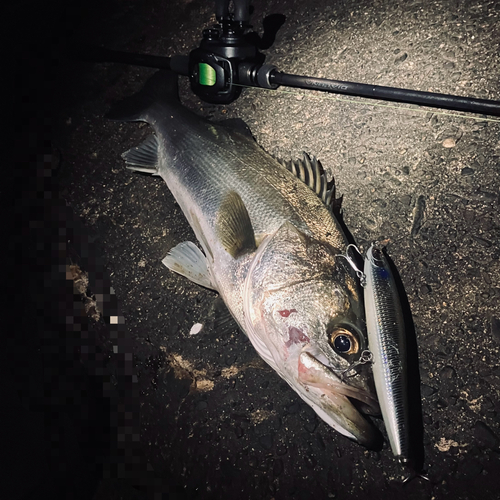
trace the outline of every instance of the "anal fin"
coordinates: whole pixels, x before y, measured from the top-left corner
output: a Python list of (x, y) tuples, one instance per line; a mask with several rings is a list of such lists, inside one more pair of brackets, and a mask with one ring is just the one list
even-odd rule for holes
[(213, 316), (213, 329), (220, 335), (224, 336), (228, 336), (232, 332), (239, 330), (239, 326), (234, 319), (222, 298), (219, 295), (213, 302), (209, 312), (210, 315)]
[(175, 272), (204, 287), (218, 291), (211, 278), (206, 258), (202, 251), (192, 242), (187, 241), (180, 243), (170, 250), (166, 257), (161, 261), (166, 267)]

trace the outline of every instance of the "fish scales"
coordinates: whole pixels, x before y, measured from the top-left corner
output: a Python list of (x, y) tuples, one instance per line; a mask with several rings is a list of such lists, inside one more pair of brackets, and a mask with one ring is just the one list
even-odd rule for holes
[[(168, 137), (163, 141), (161, 154), (164, 160), (160, 164), (159, 173), (167, 183), (191, 225), (199, 241), (205, 242), (205, 251), (213, 256), (222, 250), (214, 228), (223, 195), (236, 189), (247, 208), (256, 233), (272, 234), (286, 221), (291, 221), (299, 229), (317, 239), (321, 239), (333, 247), (340, 248), (345, 244), (344, 236), (328, 209), (308, 187), (261, 149), (252, 138), (222, 126), (202, 121), (193, 131), (190, 123), (183, 127), (176, 125), (173, 138)], [(242, 287), (242, 275), (246, 274), (247, 267), (238, 263), (237, 269), (230, 261), (214, 262), (214, 274), (235, 276), (235, 281), (218, 280), (218, 290), (227, 302), (231, 303), (236, 320), (241, 326), (243, 311), (240, 295), (232, 293), (234, 286)], [(163, 109), (152, 111), (152, 123), (161, 123)], [(206, 224), (201, 229), (193, 219), (206, 219)], [(171, 112), (170, 121), (176, 121), (177, 116)], [(238, 148), (238, 156), (232, 152), (236, 144)], [(215, 139), (223, 140), (222, 145), (214, 142)]]
[(326, 201), (313, 192), (311, 186), (325, 185), (324, 173), (316, 166), (313, 174), (309, 158), (296, 162), (300, 170), (309, 170), (308, 179), (301, 180), (258, 146), (252, 137), (234, 125), (210, 123), (181, 106), (177, 96), (177, 79), (171, 72), (161, 71), (153, 76), (139, 93), (116, 105), (107, 117), (119, 121), (144, 121), (152, 125), (155, 135), (123, 155), (128, 168), (161, 176), (177, 201), (193, 230), (203, 251), (191, 242), (181, 242), (162, 261), (171, 270), (219, 292), (230, 312), (262, 358), (311, 406), (322, 419), (342, 434), (371, 448), (378, 439), (378, 432), (358, 410), (376, 414), (379, 410), (369, 366), (359, 366), (354, 375), (343, 381), (338, 374), (357, 361), (368, 343), (359, 283), (353, 269), (339, 256), (345, 252), (347, 239)]
[[(253, 139), (219, 125), (202, 122), (196, 131), (190, 131), (188, 127), (177, 132), (182, 139), (176, 143), (177, 136), (167, 138), (163, 144), (164, 168), (159, 172), (168, 184), (174, 179), (181, 179), (187, 192), (192, 191), (194, 185), (196, 189), (188, 202), (198, 204), (204, 213), (213, 222), (222, 197), (227, 192), (237, 189), (248, 210), (257, 233), (273, 232), (285, 220), (293, 220), (301, 229), (306, 230), (313, 236), (326, 241), (337, 249), (345, 244), (344, 236), (335, 221), (328, 212), (327, 208), (311, 190), (258, 146)], [(182, 163), (174, 158), (182, 153), (184, 157)], [(215, 139), (223, 139), (222, 145), (214, 143)], [(237, 155), (230, 150), (239, 147)], [(161, 117), (154, 117), (157, 124)], [(175, 120), (176, 116), (172, 115), (171, 120)]]

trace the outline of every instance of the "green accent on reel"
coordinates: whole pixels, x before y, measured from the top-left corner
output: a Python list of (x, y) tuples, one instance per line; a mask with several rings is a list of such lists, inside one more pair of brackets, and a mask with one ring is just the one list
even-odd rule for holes
[(211, 86), (215, 85), (216, 81), (216, 73), (213, 67), (206, 63), (198, 63), (198, 80), (200, 85)]

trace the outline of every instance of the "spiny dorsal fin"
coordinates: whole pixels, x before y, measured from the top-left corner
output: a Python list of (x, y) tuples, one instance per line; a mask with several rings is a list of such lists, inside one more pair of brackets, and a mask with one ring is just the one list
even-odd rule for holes
[(339, 215), (341, 207), (342, 197), (336, 198), (335, 194), (335, 180), (327, 181), (326, 174), (320, 162), (314, 156), (310, 156), (304, 152), (302, 159), (293, 161), (286, 161), (278, 159), (281, 164), (295, 175), (311, 189), (315, 192), (318, 196), (333, 213)]
[(234, 258), (256, 249), (256, 245), (255, 236), (248, 212), (240, 196), (236, 192), (232, 191), (225, 196), (222, 202), (217, 215), (216, 228), (217, 234), (227, 252)]
[(132, 148), (122, 154), (128, 169), (154, 174), (158, 172), (158, 151), (159, 143), (156, 135), (151, 135), (142, 143), (138, 146)]

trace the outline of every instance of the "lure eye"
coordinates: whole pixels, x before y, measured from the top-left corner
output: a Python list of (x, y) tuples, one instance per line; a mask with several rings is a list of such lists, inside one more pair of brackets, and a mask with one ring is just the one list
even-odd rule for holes
[(336, 352), (340, 354), (347, 355), (356, 354), (359, 350), (359, 344), (357, 339), (351, 332), (344, 328), (336, 328), (330, 335), (330, 343), (333, 348)]
[(381, 250), (377, 248), (373, 248), (372, 253), (374, 258), (378, 260), (381, 260), (382, 258), (382, 252)]
[(372, 251), (372, 253), (375, 266), (376, 264), (379, 268), (384, 266), (384, 258), (382, 250), (376, 247), (374, 247)]

